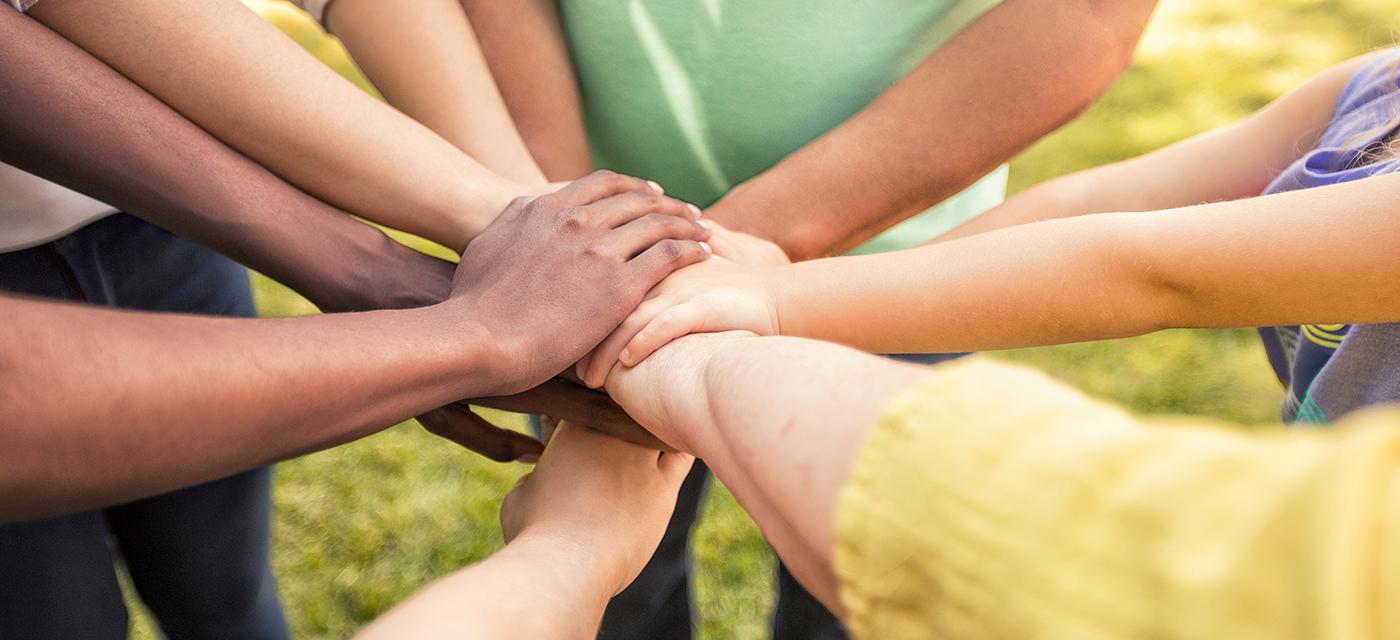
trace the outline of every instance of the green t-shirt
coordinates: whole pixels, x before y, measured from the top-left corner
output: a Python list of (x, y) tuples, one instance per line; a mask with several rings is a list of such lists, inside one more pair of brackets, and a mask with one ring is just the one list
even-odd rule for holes
[[(561, 0), (561, 12), (582, 89), (586, 123), (594, 156), (599, 166), (657, 180), (676, 196), (706, 207), (737, 184), (760, 173), (861, 110), (940, 46), (1000, 0)], [(893, 228), (856, 251), (864, 252), (900, 249), (933, 238), (1001, 202), (1007, 175), (1004, 166), (961, 194)]]

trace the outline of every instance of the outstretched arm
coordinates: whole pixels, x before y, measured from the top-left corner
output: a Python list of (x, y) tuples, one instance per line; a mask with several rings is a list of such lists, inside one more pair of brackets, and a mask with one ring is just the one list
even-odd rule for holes
[(79, 0), (41, 0), (28, 14), (99, 58), (219, 138), (311, 194), (362, 217), (429, 238), (459, 251), (513, 198), (531, 190), (495, 175), (428, 129), (343, 80), (235, 0), (188, 3), (143, 0), (99, 7)]
[(550, 180), (568, 180), (587, 173), (593, 167), (582, 116), (582, 99), (560, 20), (558, 0), (523, 0), (512, 2), (485, 0), (460, 0), (478, 34), (482, 48), (510, 112), (531, 154)]
[[(0, 83), (9, 88), (0, 98), (0, 160), (84, 192), (129, 213), (211, 247), (260, 272), (287, 284), (327, 312), (420, 307), (443, 301), (452, 287), (453, 265), (406, 248), (369, 226), (297, 190), (220, 142), (100, 62), (36, 22), (8, 10), (0, 11), (0, 58)], [(479, 401), (483, 404), (515, 410), (531, 410), (566, 419), (584, 420), (615, 433), (640, 433), (607, 397), (558, 380), (523, 395)], [(528, 437), (486, 424), (461, 405), (423, 415), (422, 423), (434, 432), (496, 460), (512, 460), (538, 451), (540, 445)]]
[(733, 229), (775, 241), (796, 261), (839, 254), (856, 246), (896, 223), (957, 193), (1091, 105), (1129, 65), (1137, 42), (1156, 4), (1154, 0), (1109, 0), (1062, 3), (1007, 0), (980, 17), (862, 111), (760, 175), (740, 185), (710, 208), (706, 215)]
[(524, 184), (544, 183), (544, 178), (517, 131), (484, 58), (474, 32), (458, 0), (425, 0), (408, 5), (367, 0), (335, 0), (325, 8), (324, 24), (341, 39), (363, 71), (390, 104), (438, 134), (496, 173)]
[(360, 638), (470, 638), (475, 639), (550, 638), (582, 640), (595, 637), (605, 604), (638, 575), (657, 547), (674, 508), (677, 492), (693, 461), (692, 456), (644, 449), (568, 423), (558, 429), (535, 471), (507, 497), (502, 507), (502, 527), (508, 544), (484, 561), (439, 581), (374, 622)]
[[(9, 326), (0, 340), (0, 449), (7, 457), (0, 469), (0, 520), (33, 517), (123, 501), (205, 481), (267, 462), (343, 442), (460, 398), (507, 395), (539, 385), (584, 355), (661, 277), (706, 255), (695, 238), (704, 236), (684, 204), (658, 197), (643, 181), (599, 172), (531, 202), (513, 203), (464, 253), (451, 299), (429, 308), (280, 320), (237, 320), (119, 312), (0, 297)], [(518, 308), (548, 306), (572, 331), (559, 333), (548, 321), (520, 321)]]
[(1024, 369), (975, 360), (924, 370), (825, 343), (721, 335), (678, 340), (635, 369), (617, 369), (608, 389), (660, 437), (704, 459), (756, 520), (801, 581), (864, 637), (901, 637), (938, 632), (971, 637), (1015, 636), (1078, 637), (1088, 630), (1112, 637), (1386, 637), (1400, 630), (1400, 620), (1388, 613), (1400, 580), (1395, 545), (1400, 499), (1393, 488), (1400, 477), (1400, 415), (1392, 411), (1357, 418), (1329, 432), (1237, 431), (1222, 423), (1188, 418), (1140, 420)]
[(108, 67), (42, 25), (6, 9), (0, 12), (0, 81), (7, 89), (0, 93), (0, 160), (91, 196), (152, 223), (206, 245), (293, 288), (326, 312), (426, 306), (445, 299), (451, 287), (453, 265), (406, 248), (376, 230), (300, 191), (222, 143)]
[(1303, 153), (1315, 147), (1332, 116), (1343, 87), (1362, 66), (1380, 56), (1394, 53), (1383, 51), (1364, 55), (1331, 67), (1240, 122), (1198, 135), (1140, 157), (1056, 178), (1018, 194), (1001, 205), (935, 240), (942, 242), (1024, 223), (1095, 213), (1162, 210), (1258, 196), (1285, 169)]
[[(1317, 189), (1251, 198), (1316, 140), (1329, 121), (1339, 92), (1359, 66), (1373, 58), (1365, 55), (1329, 70), (1245, 121), (1134, 160), (1070, 176), (1031, 190), (928, 246), (890, 254), (821, 260), (775, 268), (747, 267), (716, 260), (668, 279), (585, 363), (580, 375), (596, 387), (615, 358), (631, 365), (668, 340), (690, 332), (734, 329), (832, 340), (876, 352), (949, 352), (1008, 348), (1130, 336), (1174, 327), (1241, 327), (1318, 322), (1384, 322), (1398, 319), (1374, 293), (1392, 291), (1399, 264), (1388, 247), (1389, 233), (1400, 233), (1400, 220), (1385, 205), (1400, 189), (1400, 178), (1391, 175)], [(1334, 275), (1345, 271), (1359, 287), (1335, 287)], [(1112, 213), (1074, 217), (1101, 211), (1143, 211), (1173, 206), (1153, 213)], [(1295, 244), (1296, 234), (1309, 234), (1306, 248)]]

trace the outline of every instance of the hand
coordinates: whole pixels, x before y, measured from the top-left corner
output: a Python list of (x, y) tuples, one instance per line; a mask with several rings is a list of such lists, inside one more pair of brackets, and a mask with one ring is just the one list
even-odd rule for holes
[(582, 553), (607, 559), (613, 595), (622, 591), (641, 571), (655, 551), (668, 524), (681, 484), (695, 460), (686, 454), (662, 453), (633, 445), (567, 421), (558, 428), (535, 470), (524, 478), (504, 500), (501, 510), (502, 529), (507, 543), (523, 535), (540, 535), (576, 544)]
[[(591, 428), (643, 447), (664, 450), (668, 448), (628, 416), (607, 394), (589, 389), (578, 383), (556, 378), (525, 392), (511, 396), (473, 399), (471, 404), (520, 413), (533, 413), (541, 415), (546, 420), (565, 420), (586, 424)], [(549, 438), (541, 436), (540, 440), (547, 443)]]
[(773, 285), (778, 276), (772, 268), (758, 268), (739, 265), (717, 257), (677, 272), (657, 286), (649, 295), (647, 300), (577, 365), (576, 371), (585, 384), (594, 388), (601, 387), (616, 363), (633, 366), (670, 341), (692, 333), (742, 330), (762, 335), (779, 335), (781, 326)]
[(485, 395), (509, 395), (536, 386), (568, 367), (595, 346), (639, 304), (646, 292), (672, 272), (708, 257), (708, 231), (697, 223), (698, 209), (662, 195), (653, 183), (607, 172), (596, 172), (558, 191), (532, 200), (517, 199), (467, 247), (456, 273), (452, 298), (446, 304), (459, 304), (495, 346), (493, 385)]
[(710, 244), (715, 254), (736, 263), (751, 266), (778, 266), (791, 264), (791, 260), (778, 245), (766, 239), (742, 232), (731, 230), (711, 220), (702, 220), (701, 224), (711, 230)]
[(524, 463), (535, 463), (545, 448), (540, 442), (524, 434), (498, 427), (475, 413), (466, 404), (458, 403), (431, 411), (418, 417), (419, 424), (429, 432), (446, 439), (495, 461), (502, 462), (518, 461)]

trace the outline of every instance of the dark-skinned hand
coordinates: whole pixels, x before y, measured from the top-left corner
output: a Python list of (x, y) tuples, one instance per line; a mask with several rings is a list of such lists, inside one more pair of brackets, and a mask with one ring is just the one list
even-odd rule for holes
[(633, 311), (652, 287), (674, 271), (709, 257), (708, 230), (698, 223), (699, 209), (663, 195), (654, 183), (600, 170), (553, 193), (512, 202), (465, 250), (455, 276), (452, 296), (445, 304), (465, 305), (464, 313), (484, 334), (499, 354), (491, 372), (491, 396), (507, 396), (533, 388), (567, 369), (587, 353)]

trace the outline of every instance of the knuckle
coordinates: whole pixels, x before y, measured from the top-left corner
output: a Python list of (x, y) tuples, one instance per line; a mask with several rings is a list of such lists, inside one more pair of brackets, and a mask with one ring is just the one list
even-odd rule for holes
[(587, 226), (588, 220), (588, 215), (584, 210), (577, 208), (570, 207), (561, 209), (559, 213), (559, 220), (562, 227), (572, 230), (578, 230)]

